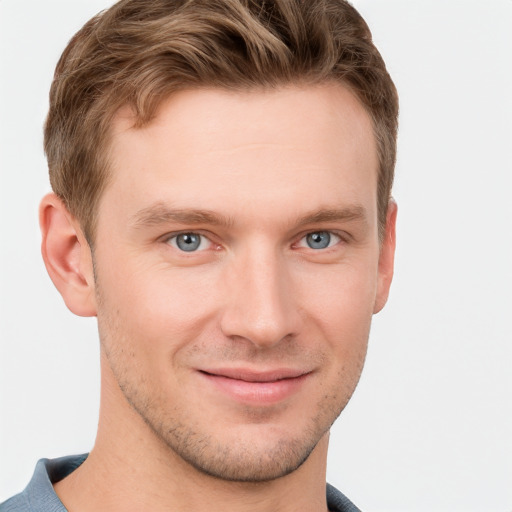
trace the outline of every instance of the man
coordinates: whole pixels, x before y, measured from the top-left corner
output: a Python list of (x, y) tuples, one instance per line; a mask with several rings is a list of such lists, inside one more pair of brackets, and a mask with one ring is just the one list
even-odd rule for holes
[(343, 494), (324, 483), (329, 429), (352, 395), (363, 366), (372, 315), (384, 307), (393, 276), (396, 206), (391, 199), (398, 110), (396, 92), (364, 21), (348, 3), (340, 0), (251, 2), (240, 0), (193, 1), (123, 0), (85, 25), (69, 44), (56, 68), (44, 138), (53, 191), (41, 202), (42, 253), (48, 272), (71, 312), (81, 316), (97, 316), (101, 346), (101, 408), (96, 444), (88, 455), (40, 461), (26, 490), (0, 506), (0, 511), (25, 510), (117, 511), (144, 510), (295, 511), (358, 510)]

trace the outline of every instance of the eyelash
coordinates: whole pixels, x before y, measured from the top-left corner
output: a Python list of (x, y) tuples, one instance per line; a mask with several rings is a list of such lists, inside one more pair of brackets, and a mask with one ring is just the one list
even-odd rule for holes
[[(326, 250), (331, 248), (343, 241), (343, 238), (337, 233), (332, 231), (326, 230), (318, 230), (316, 231), (312, 231), (307, 233), (301, 237), (296, 245), (302, 247), (320, 251), (321, 250)], [(328, 243), (327, 247), (314, 248), (308, 245), (308, 237), (315, 235), (321, 235), (326, 234), (329, 236)], [(332, 243), (334, 237), (334, 243)], [(302, 244), (304, 240), (304, 244)]]
[(192, 236), (196, 236), (200, 238), (199, 247), (204, 244), (206, 240), (210, 246), (214, 244), (209, 237), (202, 233), (194, 231), (183, 231), (166, 236), (164, 241), (171, 246), (177, 250), (184, 253), (191, 252), (189, 253), (198, 252), (202, 252), (208, 248), (204, 248), (199, 251), (196, 249), (189, 251), (183, 249), (178, 246), (178, 238), (181, 236), (185, 236), (187, 235)]

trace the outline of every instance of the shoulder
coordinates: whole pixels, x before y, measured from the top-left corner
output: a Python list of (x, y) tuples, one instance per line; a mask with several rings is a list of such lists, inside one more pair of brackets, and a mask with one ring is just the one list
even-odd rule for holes
[(25, 492), (22, 492), (12, 497), (4, 502), (0, 504), (0, 512), (19, 512), (32, 511), (31, 507)]
[(334, 487), (328, 483), (327, 485), (326, 491), (327, 495), (327, 502), (328, 508), (330, 512), (361, 512), (361, 510), (357, 507), (344, 495)]
[(64, 457), (57, 459), (42, 459), (38, 461), (33, 476), (26, 488), (20, 493), (0, 504), (0, 512), (66, 512), (66, 510), (53, 489), (53, 484), (65, 477), (80, 465), (85, 459), (87, 454), (76, 456)]

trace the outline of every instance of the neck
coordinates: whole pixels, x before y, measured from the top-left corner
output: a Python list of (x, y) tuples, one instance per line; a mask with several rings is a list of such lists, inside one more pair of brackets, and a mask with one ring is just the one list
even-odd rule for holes
[(155, 512), (174, 510), (178, 512), (192, 510), (199, 512), (213, 511), (232, 512), (294, 512), (298, 510), (326, 511), (325, 483), (328, 435), (324, 435), (308, 458), (298, 469), (283, 477), (264, 482), (235, 482), (222, 480), (205, 474), (194, 468), (180, 457), (162, 441), (125, 400), (124, 396), (102, 364), (102, 390), (99, 427), (95, 445), (86, 461), (68, 477), (55, 485), (55, 490), (67, 509), (79, 512), (102, 512), (151, 510)]

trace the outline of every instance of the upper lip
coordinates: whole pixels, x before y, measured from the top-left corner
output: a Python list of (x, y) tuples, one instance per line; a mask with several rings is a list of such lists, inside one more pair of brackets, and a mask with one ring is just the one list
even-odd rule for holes
[(257, 370), (241, 368), (217, 368), (215, 369), (201, 369), (200, 371), (209, 375), (229, 378), (249, 382), (272, 382), (285, 379), (297, 378), (309, 373), (310, 371), (301, 369), (287, 368), (283, 368), (267, 370)]

